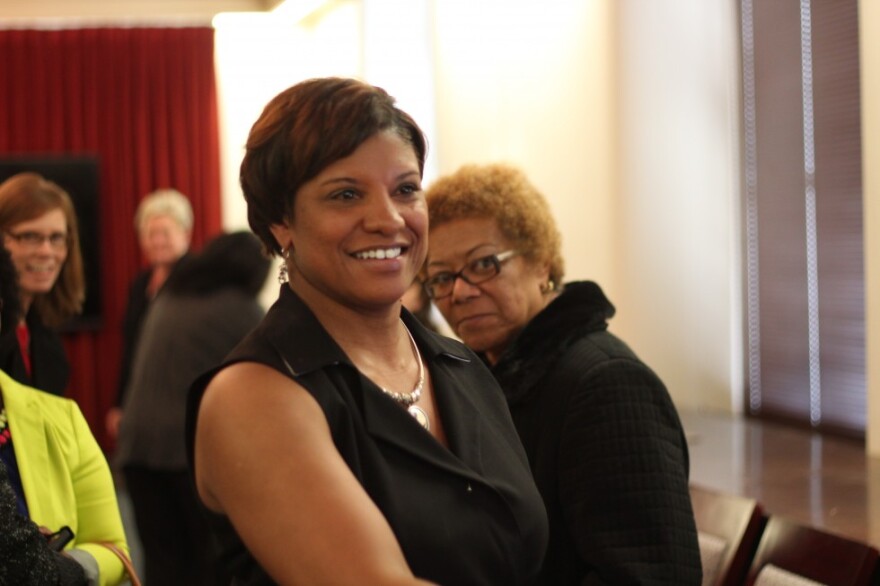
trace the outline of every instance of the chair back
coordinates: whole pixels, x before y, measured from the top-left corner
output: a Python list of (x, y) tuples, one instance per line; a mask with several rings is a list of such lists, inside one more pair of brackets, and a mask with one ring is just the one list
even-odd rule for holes
[(747, 576), (746, 585), (771, 586), (789, 584), (793, 586), (819, 584), (825, 586), (868, 586), (874, 583), (878, 562), (878, 551), (870, 545), (849, 539), (814, 528), (801, 525), (793, 521), (770, 515)]
[(735, 586), (743, 583), (751, 559), (757, 547), (766, 518), (762, 508), (756, 500), (718, 492), (691, 484), (690, 491), (698, 534), (703, 571), (703, 586)]

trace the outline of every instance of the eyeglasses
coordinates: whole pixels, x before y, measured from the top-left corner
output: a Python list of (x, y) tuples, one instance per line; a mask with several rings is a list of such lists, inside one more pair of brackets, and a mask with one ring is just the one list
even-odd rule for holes
[(50, 234), (44, 234), (33, 231), (26, 231), (17, 233), (6, 232), (6, 235), (13, 239), (21, 245), (25, 247), (35, 249), (41, 246), (47, 240), (52, 248), (58, 250), (63, 250), (67, 248), (68, 244), (68, 234), (61, 232), (54, 232)]
[(453, 290), (456, 279), (460, 278), (471, 285), (476, 285), (492, 279), (500, 273), (502, 263), (517, 255), (520, 251), (509, 250), (503, 252), (482, 257), (468, 262), (463, 269), (455, 273), (447, 271), (435, 274), (424, 281), (423, 286), (428, 296), (434, 300), (440, 299), (451, 295)]

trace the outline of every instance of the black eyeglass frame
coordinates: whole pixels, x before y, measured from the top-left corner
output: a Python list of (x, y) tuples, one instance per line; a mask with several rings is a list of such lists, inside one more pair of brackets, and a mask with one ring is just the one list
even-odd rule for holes
[(59, 250), (65, 250), (69, 248), (69, 234), (65, 232), (55, 232), (47, 235), (34, 231), (27, 230), (22, 232), (14, 233), (8, 230), (5, 234), (20, 244), (32, 248), (38, 248), (43, 245), (43, 242), (48, 241), (52, 249)]
[[(435, 300), (446, 298), (452, 294), (456, 280), (460, 278), (469, 284), (475, 286), (490, 280), (499, 275), (502, 263), (517, 255), (521, 254), (519, 250), (512, 249), (499, 253), (483, 256), (470, 261), (460, 270), (454, 273), (445, 271), (425, 279), (422, 286), (429, 298)], [(467, 276), (466, 272), (472, 272), (472, 266), (488, 261), (493, 268), (490, 273)], [(449, 292), (437, 296), (433, 290), (436, 285), (438, 279), (448, 280)]]

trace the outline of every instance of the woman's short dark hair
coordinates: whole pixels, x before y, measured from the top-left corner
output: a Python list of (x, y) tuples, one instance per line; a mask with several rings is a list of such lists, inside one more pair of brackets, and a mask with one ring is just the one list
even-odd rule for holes
[(269, 102), (252, 128), (246, 143), (246, 151), (240, 170), (240, 181), (247, 204), (249, 225), (271, 255), (282, 252), (269, 229), (272, 224), (279, 224), (292, 217), (295, 195), (302, 185), (319, 174), (327, 166), (350, 155), (365, 141), (381, 131), (393, 130), (412, 145), (423, 173), (427, 147), (425, 136), (412, 118), (395, 106), (395, 99), (382, 89), (354, 79), (330, 77), (307, 80), (297, 84), (280, 93)]
[(6, 232), (20, 223), (36, 219), (53, 210), (60, 209), (65, 217), (67, 232), (67, 255), (57, 279), (51, 290), (34, 298), (33, 305), (44, 324), (52, 327), (57, 326), (70, 317), (81, 312), (85, 296), (85, 280), (76, 213), (71, 199), (67, 192), (57, 184), (34, 172), (24, 172), (12, 176), (0, 185), (0, 231)]

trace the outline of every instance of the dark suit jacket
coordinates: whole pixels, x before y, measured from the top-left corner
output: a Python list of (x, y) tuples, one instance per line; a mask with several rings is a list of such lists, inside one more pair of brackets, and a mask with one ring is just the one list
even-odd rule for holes
[[(141, 329), (152, 300), (147, 294), (147, 288), (153, 273), (153, 267), (148, 267), (136, 275), (129, 288), (123, 321), (123, 353), (117, 385), (116, 405), (120, 408), (123, 404), (130, 377)], [(192, 253), (185, 253), (175, 264), (171, 270), (171, 275), (181, 265), (181, 261), (190, 257)]]
[(30, 311), (26, 319), (30, 334), (32, 376), (28, 376), (19, 347), (14, 325), (10, 324), (9, 329), (0, 336), (0, 369), (21, 383), (55, 395), (63, 396), (69, 380), (70, 366), (59, 334), (44, 325), (34, 311)]
[(123, 329), (123, 351), (120, 366), (120, 371), (117, 383), (116, 405), (120, 408), (123, 404), (128, 384), (140, 329), (146, 315), (150, 300), (147, 296), (146, 289), (152, 274), (152, 268), (147, 268), (136, 275), (135, 279), (130, 284), (122, 325)]
[[(228, 363), (245, 360), (263, 363), (295, 379), (313, 395), (325, 413), (340, 454), (390, 524), (415, 575), (444, 585), (496, 585), (511, 586), (532, 584), (546, 547), (546, 515), (500, 389), (482, 363), (462, 344), (431, 333), (405, 310), (402, 317), (414, 337), (429, 368), (450, 448), (443, 447), (403, 409), (356, 369), (306, 306), (286, 285), (280, 297), (257, 329), (231, 354)], [(225, 517), (211, 515), (234, 574), (245, 584), (272, 584), (250, 555)], [(191, 391), (188, 418), (189, 457), (192, 464), (192, 442), (200, 397), (215, 370), (198, 380)]]

